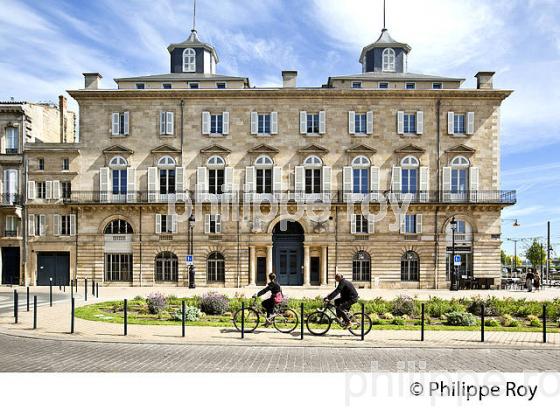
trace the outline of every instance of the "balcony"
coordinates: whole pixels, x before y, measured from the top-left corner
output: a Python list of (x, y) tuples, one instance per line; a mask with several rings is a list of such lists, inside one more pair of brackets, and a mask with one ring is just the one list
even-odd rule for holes
[(16, 230), (5, 230), (4, 233), (4, 237), (8, 237), (10, 238), (17, 237), (18, 235), (18, 231)]
[(20, 194), (4, 193), (0, 195), (0, 206), (14, 206), (21, 205), (22, 203), (22, 197)]
[(151, 191), (136, 191), (123, 194), (114, 194), (97, 191), (73, 191), (68, 198), (63, 199), (65, 204), (133, 204), (182, 202), (186, 200), (195, 203), (260, 203), (278, 202), (283, 203), (293, 202), (306, 203), (359, 203), (363, 201), (377, 203), (382, 201), (437, 204), (481, 204), (512, 205), (516, 203), (516, 191), (493, 190), (495, 191), (467, 191), (463, 192), (437, 191), (426, 191), (414, 193), (408, 193), (384, 191), (373, 191), (365, 193), (359, 193), (339, 191), (325, 191), (314, 193), (295, 191), (277, 191), (273, 193), (265, 194), (238, 191), (218, 194), (207, 192), (196, 192), (188, 191), (184, 193), (168, 194), (162, 194)]

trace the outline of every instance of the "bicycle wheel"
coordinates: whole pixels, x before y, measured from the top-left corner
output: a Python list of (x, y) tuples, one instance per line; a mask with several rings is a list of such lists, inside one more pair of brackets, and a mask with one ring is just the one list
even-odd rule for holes
[[(357, 336), (361, 336), (362, 313), (355, 313), (350, 317), (351, 325), (348, 329), (353, 335)], [(364, 314), (364, 335), (367, 335), (370, 331), (372, 327), (372, 321), (368, 314)]]
[(276, 330), (282, 333), (290, 333), (295, 330), (299, 323), (299, 319), (297, 314), (294, 310), (290, 309), (286, 309), (281, 313), (277, 315), (273, 318), (273, 324)]
[(331, 326), (332, 321), (330, 317), (323, 311), (315, 311), (308, 316), (306, 322), (307, 328), (310, 333), (317, 336), (321, 336), (327, 333)]
[[(259, 313), (255, 310), (251, 308), (246, 308), (244, 311), (244, 332), (249, 333), (253, 332), (259, 325), (260, 317)], [(236, 329), (241, 332), (242, 326), (242, 311), (240, 308), (234, 315), (233, 319), (233, 323)]]

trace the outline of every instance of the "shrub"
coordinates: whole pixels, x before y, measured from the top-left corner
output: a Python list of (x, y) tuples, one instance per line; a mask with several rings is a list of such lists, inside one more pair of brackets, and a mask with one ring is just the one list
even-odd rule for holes
[(141, 302), (145, 301), (145, 298), (142, 296), (138, 295), (134, 297), (133, 300), (134, 301), (139, 302), (143, 301)]
[(394, 319), (394, 315), (392, 313), (388, 312), (387, 312), (383, 314), (383, 318), (386, 320), (392, 321)]
[(535, 315), (528, 315), (527, 318), (531, 327), (541, 327), (542, 325), (542, 324), (539, 318)]
[(392, 303), (392, 311), (393, 315), (401, 316), (406, 314), (407, 315), (412, 315), (414, 311), (414, 301), (411, 297), (402, 295), (394, 299)]
[(461, 312), (456, 311), (446, 314), (446, 324), (452, 326), (473, 326), (477, 324), (476, 318), (473, 314), (466, 312)]
[(392, 306), (390, 302), (386, 301), (379, 297), (368, 301), (364, 301), (365, 313), (370, 314), (375, 313), (379, 315), (383, 315), (385, 313), (390, 311)]
[(165, 309), (166, 305), (166, 299), (164, 295), (158, 292), (147, 295), (146, 302), (148, 306), (149, 312), (152, 314), (159, 314)]
[[(198, 320), (199, 319), (201, 315), (201, 311), (196, 306), (186, 305), (185, 308), (185, 317), (186, 321), (190, 322), (194, 322)], [(173, 316), (173, 320), (180, 321), (182, 321), (182, 310), (180, 309), (175, 311)]]
[(394, 317), (392, 321), (391, 322), (392, 324), (401, 326), (405, 324), (405, 319), (402, 317)]
[(167, 304), (170, 305), (181, 305), (181, 299), (174, 295), (168, 295), (166, 299)]
[(373, 325), (378, 325), (382, 323), (380, 318), (378, 314), (376, 313), (372, 313), (370, 316), (372, 324)]
[(517, 327), (520, 325), (518, 320), (514, 319), (510, 314), (506, 314), (502, 316), (502, 326), (507, 327)]
[(212, 315), (222, 315), (228, 311), (229, 304), (229, 300), (225, 295), (219, 294), (215, 292), (210, 292), (203, 295), (200, 303), (200, 307), (201, 311), (207, 314)]
[(444, 317), (447, 313), (455, 311), (465, 311), (465, 306), (455, 299), (451, 300), (446, 300), (436, 297), (431, 297), (425, 304), (425, 309), (426, 315), (431, 317), (444, 319)]
[(482, 306), (484, 306), (485, 315), (490, 316), (494, 316), (498, 314), (494, 305), (488, 300), (484, 300), (480, 297), (474, 297), (470, 302), (467, 308), (467, 311), (477, 316), (480, 316), (482, 311)]
[(485, 319), (485, 326), (490, 327), (498, 327), (500, 326), (500, 322), (496, 319), (495, 318)]

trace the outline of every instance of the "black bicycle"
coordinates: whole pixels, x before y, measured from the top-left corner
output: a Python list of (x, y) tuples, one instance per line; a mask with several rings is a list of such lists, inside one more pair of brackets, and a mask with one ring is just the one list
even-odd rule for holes
[[(251, 306), (245, 307), (243, 316), (242, 309), (237, 310), (233, 316), (233, 324), (238, 331), (241, 331), (242, 327), (242, 317), (244, 332), (250, 333), (256, 330), (259, 325), (260, 325), (261, 317), (265, 317), (265, 325), (266, 323), (266, 313), (262, 307), (258, 302), (257, 298), (253, 298)], [(299, 325), (299, 318), (296, 312), (285, 305), (281, 304), (275, 306), (269, 323), (273, 325), (275, 329), (282, 333), (291, 333)]]
[[(342, 327), (344, 326), (344, 322), (337, 317), (335, 304), (329, 301), (330, 302), (325, 302), (325, 306), (319, 309), (307, 316), (306, 325), (309, 332), (314, 335), (319, 336), (325, 335), (329, 330), (333, 322), (335, 322)], [(363, 318), (364, 335), (368, 334), (372, 327), (372, 321), (369, 315), (359, 312), (351, 315), (350, 318), (350, 327), (347, 328), (354, 336), (361, 336), (362, 332), (362, 320)]]

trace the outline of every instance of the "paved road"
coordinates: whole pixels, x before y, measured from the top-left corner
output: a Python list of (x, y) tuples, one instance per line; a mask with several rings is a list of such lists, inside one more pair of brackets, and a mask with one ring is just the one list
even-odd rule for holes
[(454, 349), (386, 348), (382, 349), (350, 348), (343, 349), (308, 347), (260, 347), (136, 344), (79, 342), (42, 340), (0, 335), (0, 371), (5, 372), (183, 372), (324, 372), (369, 371), (373, 366), (382, 371), (422, 370), (431, 371), (500, 371), (511, 372), (560, 370), (560, 352), (556, 350), (480, 349)]

